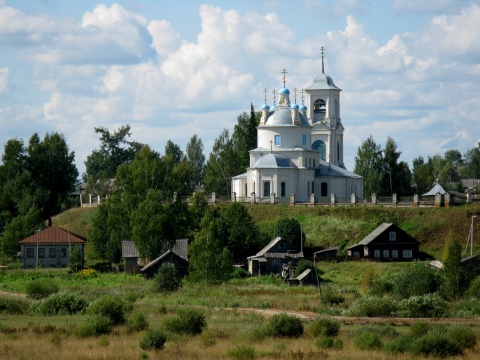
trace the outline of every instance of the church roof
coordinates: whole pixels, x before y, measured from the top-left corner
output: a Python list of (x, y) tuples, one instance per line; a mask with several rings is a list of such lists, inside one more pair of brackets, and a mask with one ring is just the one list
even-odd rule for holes
[(333, 89), (338, 90), (342, 90), (336, 86), (333, 81), (331, 77), (323, 73), (316, 76), (315, 77), (312, 84), (305, 89), (310, 90), (316, 90)]
[(338, 166), (331, 164), (321, 160), (319, 160), (319, 166), (315, 171), (315, 177), (344, 177), (357, 178), (361, 178), (363, 177)]
[[(288, 106), (278, 106), (268, 118), (264, 126), (291, 126), (295, 125), (292, 120), (292, 109)], [(299, 113), (298, 115), (300, 120), (300, 124), (296, 126), (311, 127), (307, 119), (303, 114)]]
[(429, 191), (426, 193), (422, 194), (422, 196), (434, 196), (438, 193), (442, 194), (440, 195), (444, 195), (447, 193), (443, 188), (437, 181), (433, 188)]
[(284, 155), (271, 153), (260, 157), (256, 162), (251, 168), (297, 168), (289, 158)]

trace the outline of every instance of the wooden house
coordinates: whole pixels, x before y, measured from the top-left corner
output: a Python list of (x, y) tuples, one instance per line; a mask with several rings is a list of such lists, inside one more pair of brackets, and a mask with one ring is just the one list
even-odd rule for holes
[(348, 252), (347, 255), (350, 260), (361, 259), (366, 259), (380, 261), (411, 261), (419, 258), (419, 242), (397, 226), (391, 223), (384, 223), (358, 243), (347, 248)]
[(131, 274), (135, 274), (140, 272), (140, 256), (133, 241), (125, 240), (122, 243), (122, 257), (124, 260), (124, 269), (125, 273)]
[(314, 256), (315, 262), (318, 261), (332, 261), (337, 260), (338, 246), (335, 246), (330, 248), (314, 252)]
[(303, 253), (298, 251), (296, 248), (286, 242), (283, 238), (277, 237), (255, 255), (247, 258), (248, 262), (248, 271), (253, 275), (258, 276), (272, 273), (275, 274), (281, 274), (282, 270), (282, 265), (287, 264), (291, 267), (296, 265), (299, 260), (303, 258)]
[(45, 229), (37, 231), (36, 233), (20, 241), (21, 249), (20, 255), (21, 263), (23, 268), (49, 267), (68, 267), (71, 251), (76, 247), (80, 249), (82, 260), (84, 259), (84, 247), (87, 239), (55, 226), (51, 226)]
[(161, 266), (166, 263), (170, 263), (174, 264), (177, 270), (177, 276), (182, 278), (188, 274), (188, 239), (177, 239), (172, 249), (167, 251), (143, 267), (140, 271), (147, 279), (153, 278)]

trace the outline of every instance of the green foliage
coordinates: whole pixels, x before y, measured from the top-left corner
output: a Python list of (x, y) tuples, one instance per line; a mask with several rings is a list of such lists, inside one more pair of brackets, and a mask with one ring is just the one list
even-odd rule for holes
[(259, 125), (261, 113), (259, 112), (255, 113), (253, 105), (251, 103), (250, 114), (244, 112), (238, 116), (237, 121), (232, 136), (234, 150), (238, 159), (240, 173), (245, 172), (246, 168), (250, 166), (250, 156), (249, 151), (257, 147), (257, 126)]
[(130, 331), (137, 332), (147, 329), (149, 327), (149, 323), (145, 315), (145, 314), (137, 312), (128, 317), (126, 324), (127, 327)]
[(409, 334), (407, 335), (402, 335), (398, 337), (391, 342), (387, 344), (385, 344), (384, 349), (387, 353), (393, 354), (408, 353), (410, 350), (411, 345), (415, 338), (415, 337)]
[(81, 270), (82, 269), (84, 265), (84, 261), (80, 247), (76, 246), (72, 248), (70, 255), (69, 264), (70, 262), (70, 268), (72, 272), (76, 272)]
[(315, 266), (312, 262), (307, 260), (301, 259), (298, 263), (295, 270), (294, 276), (296, 277), (301, 274), (301, 273), (307, 269), (310, 269), (315, 270)]
[(472, 318), (480, 316), (480, 301), (476, 298), (472, 298), (458, 301), (454, 303), (450, 311), (450, 317), (468, 318)]
[(104, 295), (99, 298), (90, 304), (87, 309), (87, 313), (93, 315), (100, 315), (109, 318), (112, 324), (116, 325), (120, 324), (124, 324), (126, 320), (126, 313), (132, 310), (132, 304), (120, 297), (115, 295)]
[(364, 292), (368, 292), (375, 286), (379, 279), (379, 275), (374, 267), (370, 266), (363, 272), (361, 280), (361, 286)]
[(188, 308), (186, 309), (179, 309), (177, 315), (172, 317), (168, 317), (164, 319), (163, 324), (164, 328), (168, 331), (181, 334), (198, 335), (202, 333), (204, 328), (207, 326), (206, 320), (203, 311), (196, 309)]
[(339, 350), (343, 348), (343, 343), (341, 339), (330, 337), (332, 336), (323, 336), (323, 335), (319, 337), (315, 343), (316, 346), (320, 349), (337, 349)]
[(110, 238), (110, 234), (108, 226), (109, 207), (106, 203), (102, 203), (97, 207), (98, 211), (92, 220), (92, 227), (88, 233), (88, 243), (91, 247), (97, 257), (103, 260), (107, 260), (107, 253), (108, 245)]
[(380, 337), (381, 336), (376, 333), (372, 332), (364, 332), (360, 334), (354, 339), (354, 347), (358, 349), (365, 350), (377, 350), (382, 348), (383, 344)]
[(466, 152), (464, 157), (465, 163), (464, 174), (465, 178), (480, 179), (480, 141), (476, 147), (471, 148)]
[(145, 335), (140, 341), (140, 348), (143, 350), (160, 350), (164, 348), (164, 345), (167, 339), (166, 335), (160, 330), (149, 329)]
[(323, 304), (334, 305), (336, 305), (341, 304), (345, 302), (345, 296), (337, 289), (333, 287), (323, 287), (322, 294), (322, 298), (321, 300)]
[(152, 287), (154, 292), (159, 293), (167, 293), (176, 291), (180, 288), (181, 284), (181, 280), (177, 277), (177, 271), (175, 265), (170, 263), (164, 263), (159, 269), (155, 275), (153, 280)]
[(246, 360), (255, 359), (256, 355), (255, 349), (254, 348), (247, 345), (237, 345), (237, 346), (227, 351), (227, 356), (232, 359), (237, 360)]
[(5, 313), (11, 315), (23, 315), (28, 313), (30, 309), (30, 302), (22, 298), (6, 297), (0, 297), (0, 313)]
[(370, 196), (373, 194), (377, 194), (381, 193), (381, 188), (382, 158), (381, 146), (376, 144), (371, 134), (367, 139), (363, 141), (357, 151), (357, 155), (355, 158), (355, 162), (354, 173), (361, 175), (364, 179), (364, 196)]
[(422, 321), (415, 321), (417, 322), (413, 322), (410, 326), (409, 333), (413, 338), (418, 338), (426, 334), (431, 330), (432, 330), (432, 326), (426, 322)]
[(205, 157), (203, 153), (203, 144), (201, 139), (195, 134), (190, 139), (186, 147), (186, 160), (190, 165), (192, 169), (192, 179), (197, 185), (201, 184), (203, 179), (205, 168)]
[(459, 243), (451, 231), (450, 231), (444, 250), (443, 258), (445, 285), (445, 293), (450, 298), (457, 298), (462, 295), (466, 285), (463, 270), (460, 264), (461, 256), (461, 248)]
[(302, 322), (297, 317), (291, 316), (287, 314), (277, 314), (272, 316), (268, 322), (267, 327), (269, 335), (276, 337), (293, 337), (298, 338), (303, 334), (304, 330)]
[(407, 299), (404, 299), (399, 302), (399, 312), (402, 316), (409, 317), (419, 318), (424, 317), (441, 317), (445, 316), (448, 307), (448, 303), (444, 300), (437, 294), (427, 294), (425, 295), (417, 296), (413, 296)]
[(45, 298), (59, 291), (59, 287), (50, 279), (43, 278), (39, 278), (31, 281), (26, 284), (25, 289), (27, 296), (31, 298), (36, 300), (40, 299)]
[(336, 320), (332, 318), (322, 317), (317, 317), (308, 327), (308, 331), (315, 337), (319, 336), (334, 337), (338, 335), (340, 328), (340, 323)]
[(429, 356), (443, 358), (452, 356), (461, 355), (463, 352), (460, 346), (448, 338), (443, 332), (436, 330), (432, 330), (427, 334), (413, 341), (410, 348), (410, 352), (415, 355), (424, 356)]
[(38, 314), (46, 316), (63, 315), (76, 314), (74, 313), (83, 312), (87, 308), (88, 302), (77, 294), (67, 291), (62, 291), (55, 293), (46, 298), (33, 302), (31, 306), (32, 312)]
[(392, 283), (392, 293), (403, 299), (409, 298), (413, 296), (419, 296), (436, 292), (440, 290), (443, 282), (437, 271), (426, 266), (426, 264), (419, 262), (414, 262), (407, 265), (400, 271), (387, 280), (385, 280)]
[(462, 349), (470, 349), (476, 346), (477, 341), (477, 337), (474, 330), (472, 328), (462, 325), (451, 326), (446, 332), (446, 335), (452, 342), (456, 344)]
[(77, 336), (84, 338), (84, 337), (88, 337), (97, 336), (110, 333), (113, 324), (110, 318), (98, 314), (88, 316), (86, 321), (77, 328), (76, 332)]
[(393, 300), (375, 296), (366, 296), (355, 300), (351, 307), (345, 312), (347, 316), (359, 316), (374, 317), (391, 316), (394, 312), (398, 310), (398, 306), (397, 302)]
[(302, 230), (299, 221), (293, 218), (282, 217), (278, 220), (274, 230), (273, 237), (280, 237), (284, 239), (288, 243), (292, 246), (297, 249), (301, 248), (302, 237), (304, 242), (306, 240), (304, 235), (302, 235)]

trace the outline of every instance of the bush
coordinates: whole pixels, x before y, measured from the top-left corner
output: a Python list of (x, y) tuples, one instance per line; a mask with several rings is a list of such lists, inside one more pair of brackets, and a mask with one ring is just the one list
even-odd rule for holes
[(448, 338), (456, 344), (460, 346), (461, 349), (469, 349), (475, 346), (477, 342), (477, 338), (475, 332), (470, 328), (466, 326), (459, 325), (453, 326), (447, 330), (446, 334), (447, 338)]
[(143, 350), (158, 350), (163, 349), (165, 343), (167, 338), (165, 334), (160, 330), (154, 330), (150, 329), (141, 340), (140, 343), (140, 348)]
[(120, 324), (124, 324), (126, 320), (126, 312), (130, 312), (133, 306), (127, 301), (118, 296), (112, 295), (104, 295), (95, 301), (91, 303), (87, 309), (87, 313), (90, 314), (101, 315), (109, 318), (114, 325)]
[(20, 315), (27, 314), (30, 308), (30, 302), (22, 298), (7, 297), (5, 298), (0, 298), (0, 313), (4, 313), (12, 315)]
[(249, 272), (242, 268), (238, 267), (234, 267), (234, 268), (231, 274), (231, 279), (242, 279), (250, 277), (251, 275)]
[(131, 316), (128, 319), (126, 324), (127, 328), (131, 331), (138, 332), (146, 329), (150, 326), (146, 317), (143, 313), (136, 313)]
[(26, 284), (25, 290), (28, 296), (29, 297), (36, 300), (40, 299), (45, 298), (59, 291), (59, 287), (53, 282), (49, 279), (45, 278), (39, 278), (31, 281)]
[(272, 317), (267, 324), (267, 327), (269, 335), (277, 337), (300, 337), (304, 331), (302, 322), (297, 317), (291, 316), (287, 314), (277, 314)]
[(311, 262), (307, 260), (301, 259), (298, 263), (295, 270), (294, 277), (296, 277), (300, 275), (301, 273), (307, 269), (310, 269), (315, 270), (315, 265)]
[(316, 346), (320, 349), (333, 349), (331, 348), (338, 349), (342, 349), (343, 347), (343, 342), (339, 339), (334, 338), (330, 336), (320, 336), (315, 343)]
[(465, 294), (466, 295), (473, 298), (480, 300), (480, 276), (477, 276), (472, 280), (468, 289)]
[(415, 262), (408, 265), (389, 280), (392, 282), (393, 287), (392, 292), (404, 300), (413, 296), (419, 296), (437, 292), (442, 286), (443, 280), (440, 274), (435, 270), (428, 267), (423, 263)]
[(411, 324), (410, 327), (409, 331), (410, 335), (414, 338), (418, 338), (425, 335), (426, 334), (431, 330), (432, 330), (432, 326), (429, 324), (423, 321), (418, 321)]
[(364, 292), (367, 293), (372, 289), (379, 280), (379, 276), (377, 271), (376, 270), (373, 266), (369, 266), (363, 273), (361, 279), (361, 287)]
[(248, 360), (256, 358), (255, 349), (249, 346), (245, 345), (239, 345), (232, 349), (227, 352), (227, 356), (230, 358), (237, 360)]
[(101, 335), (110, 333), (112, 325), (112, 321), (108, 317), (100, 315), (94, 315), (88, 317), (86, 322), (80, 325), (77, 329), (76, 334), (80, 337), (88, 337)]
[(60, 315), (73, 314), (85, 311), (88, 305), (88, 302), (77, 294), (66, 291), (61, 291), (51, 295), (47, 298), (33, 302), (31, 306), (33, 312), (39, 314), (47, 316)]
[(432, 330), (426, 335), (414, 341), (411, 345), (411, 353), (415, 355), (440, 357), (442, 358), (452, 356), (461, 355), (463, 352), (459, 345), (458, 345), (448, 338), (445, 334), (441, 332), (436, 330)]
[(168, 263), (164, 263), (159, 269), (155, 275), (153, 282), (153, 291), (159, 293), (164, 293), (173, 292), (179, 289), (181, 285), (181, 281), (178, 277), (176, 268), (174, 264)]
[(452, 307), (450, 311), (450, 316), (453, 317), (469, 318), (478, 317), (480, 314), (480, 300), (473, 298), (471, 299), (461, 300), (455, 303)]
[(355, 338), (354, 343), (355, 348), (357, 348), (363, 350), (374, 350), (381, 349), (383, 345), (379, 335), (377, 333), (371, 332), (364, 332), (359, 335)]
[(425, 295), (417, 296), (413, 296), (407, 299), (401, 300), (399, 304), (400, 312), (401, 315), (407, 317), (421, 318), (422, 317), (440, 317), (444, 316), (447, 311), (448, 303), (444, 300), (437, 294), (427, 294)]
[(169, 317), (165, 318), (163, 322), (164, 328), (168, 331), (175, 332), (173, 333), (196, 335), (201, 334), (203, 330), (207, 325), (203, 311), (195, 309), (180, 309), (177, 316)]
[(345, 313), (348, 316), (372, 317), (391, 316), (398, 308), (397, 302), (392, 299), (390, 299), (374, 296), (366, 296), (356, 300), (352, 305)]
[(377, 324), (373, 325), (363, 326), (352, 331), (351, 332), (352, 335), (357, 336), (366, 333), (373, 333), (380, 336), (382, 338), (394, 338), (398, 336), (399, 334), (397, 330), (391, 325), (387, 324)]
[(322, 302), (323, 304), (332, 305), (337, 305), (342, 303), (345, 302), (345, 297), (340, 293), (338, 291), (331, 288), (325, 288), (322, 293)]
[(411, 335), (402, 335), (397, 338), (384, 346), (384, 350), (388, 353), (394, 354), (405, 353), (409, 352), (410, 351), (410, 347), (414, 339), (415, 338)]
[(319, 336), (328, 337), (333, 337), (338, 335), (340, 327), (340, 323), (334, 319), (324, 317), (320, 317), (310, 324), (308, 328), (310, 333), (315, 337)]

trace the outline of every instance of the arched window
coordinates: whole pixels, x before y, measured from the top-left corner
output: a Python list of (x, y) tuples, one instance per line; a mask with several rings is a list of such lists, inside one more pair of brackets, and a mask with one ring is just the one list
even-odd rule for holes
[(324, 100), (323, 99), (319, 99), (314, 102), (314, 122), (318, 122), (323, 120), (325, 119), (326, 111), (326, 104)]
[(286, 186), (285, 182), (281, 182), (281, 197), (285, 197), (286, 191)]
[(324, 197), (328, 196), (328, 184), (326, 182), (322, 182), (321, 185), (321, 196)]
[(266, 196), (270, 196), (270, 183), (269, 181), (265, 181), (264, 184), (264, 192), (263, 196), (266, 197)]
[(312, 144), (312, 148), (315, 150), (319, 151), (319, 159), (326, 161), (326, 147), (325, 143), (321, 140), (317, 140)]

